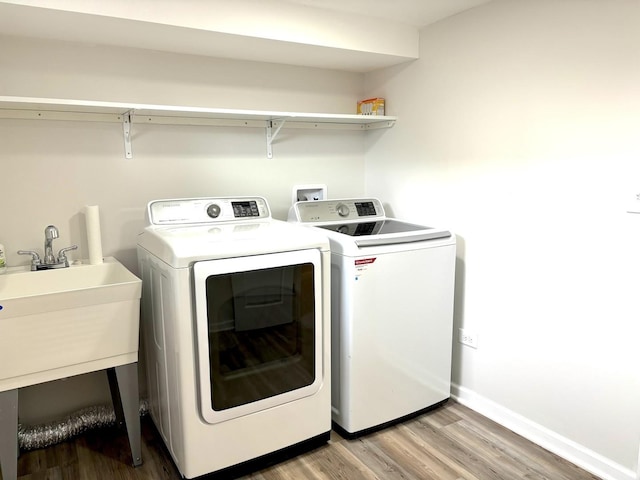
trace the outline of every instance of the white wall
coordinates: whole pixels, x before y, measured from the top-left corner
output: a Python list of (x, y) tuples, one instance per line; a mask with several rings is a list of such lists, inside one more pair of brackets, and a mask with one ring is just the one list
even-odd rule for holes
[[(35, 121), (0, 119), (0, 159), (2, 182), (0, 189), (0, 240), (6, 247), (9, 265), (28, 264), (28, 259), (15, 253), (20, 249), (42, 249), (44, 226), (57, 224), (61, 233), (56, 248), (78, 242), (81, 248), (72, 258), (88, 258), (80, 211), (86, 204), (98, 204), (101, 210), (104, 255), (116, 257), (136, 273), (136, 236), (145, 226), (144, 210), (148, 201), (160, 198), (236, 195), (266, 195), (275, 218), (286, 219), (294, 183), (326, 183), (331, 195), (342, 196), (364, 193), (364, 134), (356, 131), (283, 129), (274, 143), (274, 159), (266, 159), (265, 129), (243, 128), (133, 125), (133, 159), (125, 160), (121, 124)], [(198, 106), (312, 112), (354, 113), (362, 88), (362, 74), (216, 59), (121, 48), (110, 48), (2, 37), (0, 41), (0, 95), (30, 96)], [(52, 419), (100, 401), (108, 401), (107, 383), (103, 376), (93, 375), (20, 390), (20, 421), (29, 423)]]
[(366, 75), (366, 95), (386, 97), (389, 114), (400, 116), (396, 127), (382, 137), (367, 153), (366, 192), (387, 201), (395, 215), (451, 228), (459, 234), (455, 325), (479, 334), (478, 350), (455, 344), (453, 380), (459, 399), (607, 478), (636, 479), (640, 430), (640, 356), (636, 341), (640, 336), (640, 216), (625, 212), (640, 187), (640, 2), (632, 0), (537, 0), (515, 1), (499, 0), (422, 29), (419, 61)]
[[(459, 234), (456, 324), (479, 333), (479, 350), (456, 347), (453, 378), (460, 399), (611, 478), (635, 478), (640, 434), (638, 355), (634, 340), (639, 337), (638, 309), (640, 217), (624, 213), (628, 202), (639, 191), (640, 85), (638, 6), (637, 0), (501, 0), (423, 29), (420, 61), (367, 75), (365, 89), (360, 74), (224, 60), (121, 48), (110, 48), (0, 37), (0, 94), (241, 108), (351, 113), (356, 100), (365, 96), (386, 96), (389, 113), (401, 117), (394, 129), (372, 133), (367, 141), (366, 193), (382, 197), (395, 215), (450, 227)], [(120, 125), (0, 120), (0, 163), (2, 170), (0, 241), (7, 247), (10, 265), (25, 261), (14, 253), (21, 248), (41, 248), (43, 227), (51, 222), (61, 227), (61, 243), (81, 243), (80, 257), (86, 254), (78, 213), (85, 204), (101, 205), (105, 255), (114, 255), (135, 272), (135, 236), (142, 228), (145, 202), (160, 197), (260, 193), (268, 198), (278, 219), (286, 216), (292, 184), (326, 182), (333, 197), (365, 193), (364, 137), (354, 133), (283, 131), (275, 145), (275, 159), (265, 159), (264, 132), (251, 129), (152, 126), (134, 129), (134, 159), (124, 160)], [(21, 422), (40, 421), (106, 399), (106, 381), (98, 374), (20, 390)]]

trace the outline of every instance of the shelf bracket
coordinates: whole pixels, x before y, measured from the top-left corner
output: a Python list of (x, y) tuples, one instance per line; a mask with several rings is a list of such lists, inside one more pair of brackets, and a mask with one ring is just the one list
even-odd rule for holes
[(129, 111), (122, 115), (123, 131), (124, 139), (125, 157), (130, 160), (133, 156), (132, 154), (131, 131), (131, 119), (132, 111)]
[(272, 143), (276, 138), (285, 123), (285, 120), (282, 120), (273, 132), (273, 121), (269, 119), (266, 123), (266, 140), (267, 154), (267, 158), (271, 159), (273, 158)]

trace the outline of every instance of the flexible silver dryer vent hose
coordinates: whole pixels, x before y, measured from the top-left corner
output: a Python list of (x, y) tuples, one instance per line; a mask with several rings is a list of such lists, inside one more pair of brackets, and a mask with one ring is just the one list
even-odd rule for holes
[[(61, 420), (33, 426), (18, 425), (18, 443), (21, 450), (29, 450), (47, 447), (70, 439), (92, 429), (114, 425), (117, 420), (112, 406), (93, 406), (75, 412)], [(141, 400), (139, 408), (140, 416), (148, 414), (148, 404), (146, 400)]]

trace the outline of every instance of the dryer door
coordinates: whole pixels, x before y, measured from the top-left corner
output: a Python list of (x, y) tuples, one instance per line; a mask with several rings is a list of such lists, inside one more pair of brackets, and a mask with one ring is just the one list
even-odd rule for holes
[(322, 383), (322, 346), (321, 255), (318, 249), (305, 250), (199, 262), (195, 263), (193, 269), (196, 315), (197, 350), (201, 415), (206, 422), (215, 423), (269, 408), (317, 393)]

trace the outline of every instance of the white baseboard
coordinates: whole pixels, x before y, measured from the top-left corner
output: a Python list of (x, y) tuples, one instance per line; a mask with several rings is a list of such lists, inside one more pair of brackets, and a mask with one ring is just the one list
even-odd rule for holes
[(640, 480), (640, 476), (634, 471), (616, 463), (607, 458), (524, 417), (466, 388), (452, 383), (452, 397), (461, 404), (479, 413), (576, 465), (605, 480)]

